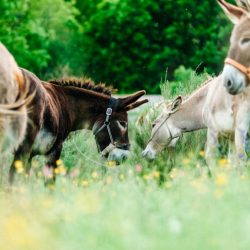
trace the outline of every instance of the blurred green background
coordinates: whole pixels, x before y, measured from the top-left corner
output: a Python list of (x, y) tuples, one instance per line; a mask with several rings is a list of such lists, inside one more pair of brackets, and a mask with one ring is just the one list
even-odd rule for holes
[(199, 74), (205, 70), (210, 74), (216, 74), (221, 71), (229, 40), (230, 33), (232, 26), (226, 18), (215, 0), (178, 0), (174, 1), (166, 0), (65, 0), (0, 0), (0, 39), (13, 54), (20, 66), (29, 69), (43, 79), (49, 79), (68, 75), (83, 76), (89, 76), (97, 82), (101, 81), (110, 84), (119, 89), (119, 93), (128, 93), (140, 89), (145, 89), (150, 93), (160, 93), (159, 82), (164, 79), (167, 71), (167, 78), (172, 81), (175, 76), (183, 68), (196, 70)]

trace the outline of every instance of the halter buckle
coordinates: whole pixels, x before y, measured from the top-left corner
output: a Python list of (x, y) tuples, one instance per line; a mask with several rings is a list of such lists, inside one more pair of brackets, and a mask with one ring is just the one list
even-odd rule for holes
[(111, 116), (112, 114), (112, 108), (107, 108), (106, 113), (107, 116)]

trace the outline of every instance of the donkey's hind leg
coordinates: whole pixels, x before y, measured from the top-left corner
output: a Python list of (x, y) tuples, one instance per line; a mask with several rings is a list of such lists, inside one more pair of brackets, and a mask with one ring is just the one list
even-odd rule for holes
[(29, 153), (27, 153), (26, 148), (27, 147), (20, 147), (16, 152), (14, 158), (14, 159), (11, 165), (9, 172), (9, 183), (12, 184), (13, 184), (15, 172), (18, 170), (20, 164), (17, 162), (21, 161), (19, 162), (26, 168), (24, 169), (30, 168), (29, 163), (30, 165), (30, 160)]
[(17, 164), (16, 166), (17, 161), (21, 161), (23, 166), (24, 166), (27, 174), (27, 170), (28, 172), (31, 166), (31, 158), (30, 158), (32, 150), (33, 143), (34, 143), (37, 132), (37, 129), (28, 129), (30, 132), (24, 142), (19, 147), (15, 153), (14, 158), (14, 159), (10, 168), (9, 175), (9, 183), (12, 184), (14, 180), (14, 176), (16, 171)]

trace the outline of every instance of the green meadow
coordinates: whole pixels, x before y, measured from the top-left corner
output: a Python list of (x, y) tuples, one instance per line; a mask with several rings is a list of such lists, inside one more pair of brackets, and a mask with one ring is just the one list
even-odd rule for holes
[[(131, 145), (131, 155), (127, 161), (119, 165), (105, 161), (99, 157), (92, 133), (88, 131), (74, 132), (65, 143), (61, 159), (58, 162), (56, 185), (44, 186), (44, 175), (48, 178), (50, 174), (44, 167), (44, 157), (37, 157), (32, 161), (33, 168), (30, 176), (24, 175), (24, 167), (20, 161), (15, 164), (18, 172), (14, 186), (10, 189), (6, 183), (8, 167), (11, 157), (5, 161), (1, 177), (0, 202), (0, 248), (4, 250), (45, 250), (49, 249), (72, 250), (85, 249), (144, 250), (177, 249), (204, 250), (209, 249), (244, 250), (250, 248), (250, 239), (249, 235), (250, 227), (250, 179), (248, 167), (240, 172), (226, 157), (227, 142), (222, 142), (221, 155), (212, 171), (212, 176), (208, 175), (207, 167), (204, 157), (204, 151), (206, 136), (206, 131), (185, 134), (175, 149), (165, 151), (154, 161), (149, 162), (141, 158), (141, 151), (149, 138), (150, 130), (150, 123), (139, 128), (135, 122), (138, 117), (152, 108), (152, 103), (130, 114), (129, 132)], [(161, 84), (162, 94), (167, 100), (180, 93), (187, 95), (207, 78), (207, 74), (197, 75), (191, 72), (181, 80), (181, 76), (174, 82), (165, 82)], [(158, 114), (153, 113), (151, 120)]]

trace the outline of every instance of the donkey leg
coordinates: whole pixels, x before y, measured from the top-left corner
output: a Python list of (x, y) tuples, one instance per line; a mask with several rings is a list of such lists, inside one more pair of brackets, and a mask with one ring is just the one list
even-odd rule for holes
[(217, 157), (219, 143), (218, 140), (218, 132), (212, 128), (208, 128), (207, 133), (207, 141), (206, 145), (205, 156), (207, 163), (209, 167), (209, 168), (215, 165), (216, 155)]
[(29, 158), (29, 153), (26, 153), (29, 151), (25, 150), (28, 148), (21, 146), (23, 147), (19, 147), (19, 148), (15, 154), (14, 159), (11, 165), (9, 172), (9, 183), (12, 184), (13, 184), (14, 180), (14, 176), (16, 171), (16, 163), (17, 161), (21, 161), (26, 170), (26, 168), (28, 168), (29, 163), (30, 165)]
[(57, 146), (53, 152), (52, 152), (47, 156), (48, 160), (48, 165), (51, 169), (52, 167), (53, 173), (53, 183), (55, 182), (56, 178), (55, 170), (57, 167), (57, 163), (56, 165), (57, 160), (59, 160), (61, 154), (62, 148), (62, 144), (61, 144)]
[(237, 159), (238, 161), (243, 162), (247, 160), (246, 147), (246, 142), (248, 129), (248, 125), (247, 127), (236, 127), (235, 132), (235, 143)]
[(13, 162), (12, 163), (9, 172), (9, 183), (12, 184), (14, 180), (14, 176), (16, 171), (16, 161), (21, 161), (25, 168), (27, 174), (31, 166), (31, 153), (33, 144), (35, 140), (36, 135), (38, 130), (37, 129), (33, 129), (33, 127), (29, 127), (31, 128), (26, 131), (30, 131), (30, 132), (25, 140), (21, 146), (19, 146), (19, 147), (15, 153)]

